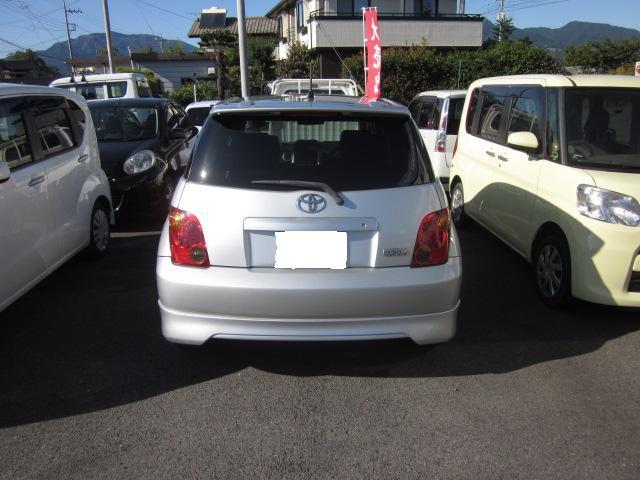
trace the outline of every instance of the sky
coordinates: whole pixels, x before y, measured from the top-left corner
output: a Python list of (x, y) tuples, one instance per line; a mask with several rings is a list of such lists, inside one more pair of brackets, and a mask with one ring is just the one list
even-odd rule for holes
[[(146, 33), (196, 44), (196, 40), (188, 38), (187, 33), (194, 19), (203, 8), (215, 6), (228, 9), (230, 15), (235, 15), (236, 0), (109, 0), (111, 30), (123, 33)], [(506, 14), (511, 17), (518, 28), (543, 26), (554, 28), (562, 26), (573, 20), (607, 23), (632, 28), (640, 29), (640, 0), (505, 0)], [(23, 48), (45, 49), (57, 41), (66, 40), (62, 0), (0, 0), (0, 59), (18, 48), (7, 41)], [(66, 0), (68, 9), (81, 10), (83, 13), (69, 13), (69, 22), (78, 25), (72, 36), (104, 31), (101, 0)], [(466, 13), (481, 13), (494, 22), (499, 0), (466, 0)], [(264, 15), (278, 0), (245, 0), (246, 15)], [(530, 7), (531, 3), (541, 3), (545, 5)]]

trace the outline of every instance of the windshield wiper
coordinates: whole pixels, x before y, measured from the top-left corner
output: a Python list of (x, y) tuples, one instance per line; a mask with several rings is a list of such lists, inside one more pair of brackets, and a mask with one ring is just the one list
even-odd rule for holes
[(318, 189), (325, 192), (340, 206), (344, 204), (344, 200), (340, 196), (334, 189), (327, 184), (322, 182), (287, 180), (253, 180), (251, 184), (276, 185), (306, 187), (310, 189)]

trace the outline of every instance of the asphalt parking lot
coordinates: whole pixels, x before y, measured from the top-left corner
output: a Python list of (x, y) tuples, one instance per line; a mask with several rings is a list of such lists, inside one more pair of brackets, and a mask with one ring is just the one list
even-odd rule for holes
[(461, 234), (465, 269), (458, 335), (450, 344), (419, 348), (408, 341), (316, 344), (216, 342), (198, 350), (183, 352), (164, 341), (160, 333), (154, 271), (157, 234), (122, 234), (113, 241), (110, 256), (96, 263), (75, 258), (0, 315), (0, 478), (158, 478), (162, 477), (259, 478), (640, 478), (640, 312), (577, 303), (571, 310), (551, 311), (537, 302), (526, 263), (478, 226)]

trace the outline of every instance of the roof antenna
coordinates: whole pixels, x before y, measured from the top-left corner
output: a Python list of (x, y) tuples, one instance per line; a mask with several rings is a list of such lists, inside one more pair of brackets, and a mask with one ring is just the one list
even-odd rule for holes
[(313, 102), (315, 100), (315, 96), (313, 92), (312, 84), (313, 76), (313, 63), (312, 61), (309, 65), (309, 89), (307, 99), (309, 102)]

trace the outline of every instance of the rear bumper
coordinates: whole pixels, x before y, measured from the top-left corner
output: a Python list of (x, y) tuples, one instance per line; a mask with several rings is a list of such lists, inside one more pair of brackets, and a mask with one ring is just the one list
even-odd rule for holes
[(177, 343), (202, 344), (210, 338), (235, 338), (283, 340), (347, 340), (408, 337), (420, 344), (445, 342), (455, 334), (462, 266), (460, 257), (451, 257), (446, 265), (417, 269), (405, 267), (383, 268), (357, 268), (339, 271), (317, 270), (284, 271), (267, 268), (250, 269), (215, 267), (200, 269), (176, 266), (166, 257), (158, 257), (157, 276), (163, 335), (169, 340)]

